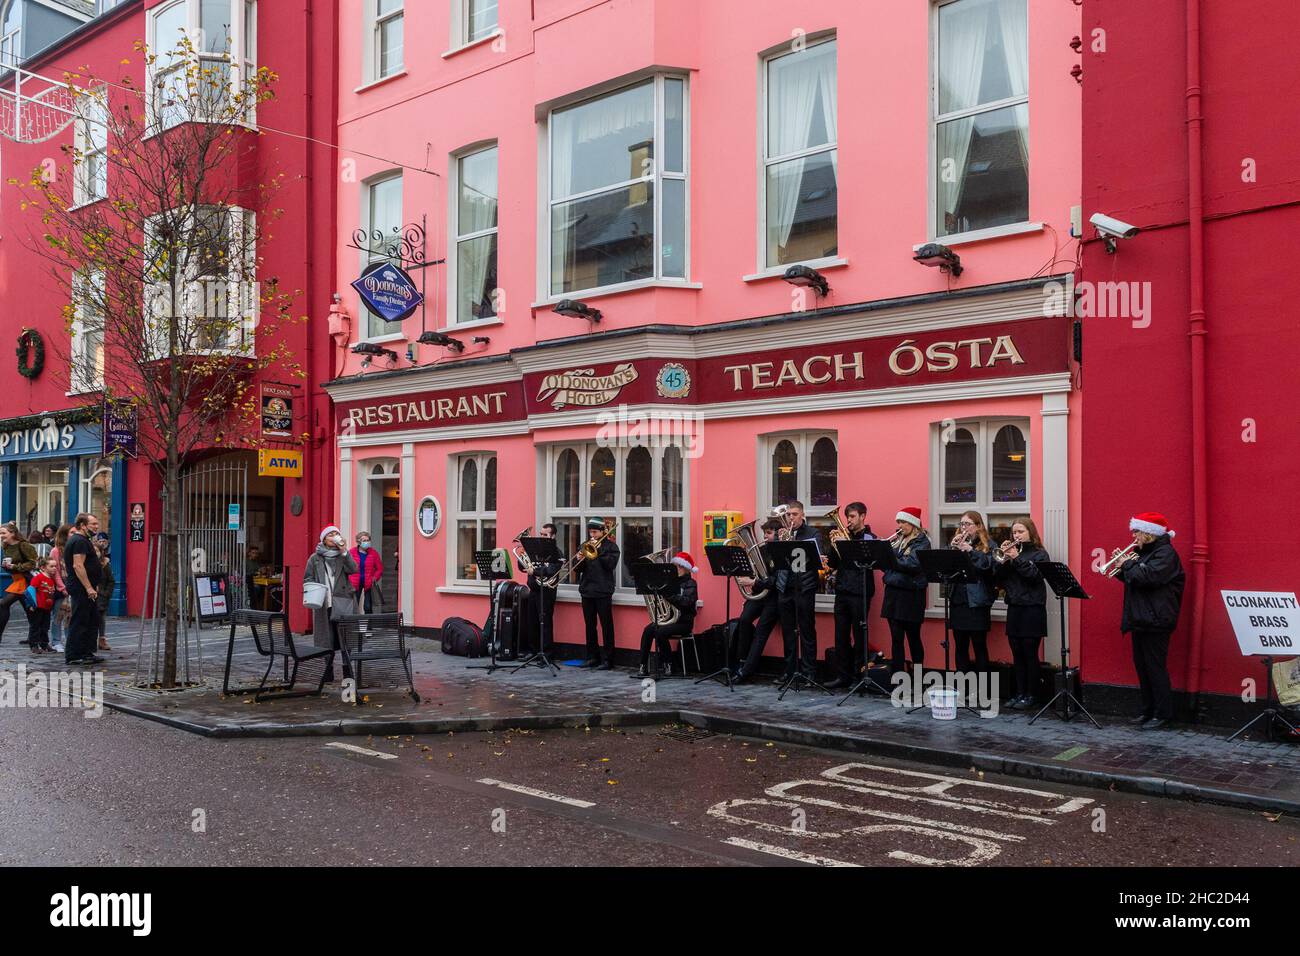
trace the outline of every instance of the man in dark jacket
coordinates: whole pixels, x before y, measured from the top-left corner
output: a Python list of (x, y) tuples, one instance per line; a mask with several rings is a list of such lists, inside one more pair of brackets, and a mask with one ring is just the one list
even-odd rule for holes
[[(802, 672), (807, 679), (815, 679), (816, 657), (815, 599), (819, 581), (819, 563), (813, 560), (803, 572), (785, 571), (776, 572), (785, 656), (783, 683), (792, 679), (802, 657)], [(795, 501), (788, 506), (787, 514), (791, 522), (791, 541), (817, 541), (817, 530), (806, 522), (802, 503)]]
[[(832, 546), (824, 559), (828, 569), (835, 572), (834, 609), (837, 678), (826, 687), (833, 689), (848, 687), (857, 681), (866, 659), (868, 634), (866, 622), (867, 612), (875, 593), (875, 571), (868, 570), (864, 575), (860, 567), (844, 567), (833, 541)], [(874, 540), (875, 536), (866, 524), (866, 506), (861, 502), (852, 502), (846, 506), (844, 516), (851, 540)]]
[[(664, 599), (678, 611), (678, 619), (670, 624), (657, 624), (652, 621), (643, 630), (640, 648), (640, 667), (630, 676), (640, 678), (666, 676), (671, 655), (670, 638), (692, 635), (698, 597), (697, 583), (691, 575), (699, 571), (690, 554), (684, 551), (676, 553), (671, 562), (678, 569), (679, 589), (676, 594)], [(658, 651), (658, 669), (652, 673), (649, 667), (649, 656), (652, 642)]]
[(1157, 729), (1166, 725), (1173, 717), (1171, 682), (1167, 667), (1167, 656), (1171, 633), (1178, 622), (1185, 579), (1180, 560), (1171, 542), (1173, 536), (1164, 515), (1149, 511), (1133, 517), (1129, 523), (1138, 547), (1121, 565), (1115, 577), (1125, 585), (1121, 629), (1132, 636), (1134, 661), (1142, 697), (1143, 713), (1134, 721), (1144, 729)]
[[(578, 566), (579, 588), (586, 629), (586, 659), (581, 667), (611, 669), (615, 648), (615, 637), (612, 604), (620, 552), (611, 532), (602, 539), (596, 560), (584, 560)], [(600, 518), (591, 518), (587, 524), (588, 540), (594, 539), (606, 531), (605, 523)], [(602, 662), (596, 631), (598, 619), (604, 646), (604, 657)]]
[[(533, 652), (550, 653), (553, 643), (553, 618), (558, 588), (544, 587), (542, 583), (557, 573), (562, 563), (561, 557), (534, 566), (526, 578), (529, 590), (528, 644)], [(556, 526), (552, 523), (546, 523), (541, 527), (540, 537), (552, 539), (556, 538)]]
[[(745, 601), (737, 623), (737, 654), (744, 659), (736, 668), (732, 676), (732, 683), (740, 683), (752, 676), (757, 670), (763, 650), (772, 631), (780, 617), (775, 576), (768, 575), (757, 579), (737, 579), (745, 584), (751, 594), (759, 595)], [(776, 533), (782, 526), (778, 519), (770, 519), (761, 526), (766, 544), (776, 540)]]

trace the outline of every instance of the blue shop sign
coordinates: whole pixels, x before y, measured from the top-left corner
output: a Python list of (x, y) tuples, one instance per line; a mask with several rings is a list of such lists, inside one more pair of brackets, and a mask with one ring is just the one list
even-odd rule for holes
[(424, 297), (406, 271), (390, 262), (383, 261), (371, 264), (352, 285), (358, 292), (364, 305), (374, 314), (387, 322), (398, 322), (410, 317), (423, 302)]
[(101, 430), (98, 424), (56, 424), (53, 419), (47, 419), (44, 424), (17, 430), (6, 430), (4, 424), (0, 421), (0, 462), (12, 462), (39, 459), (101, 454)]

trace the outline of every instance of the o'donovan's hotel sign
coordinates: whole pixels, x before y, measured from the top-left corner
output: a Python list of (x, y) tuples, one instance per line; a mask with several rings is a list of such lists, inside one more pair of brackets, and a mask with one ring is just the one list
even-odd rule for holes
[(567, 406), (592, 407), (606, 404), (618, 395), (623, 388), (638, 378), (637, 370), (630, 362), (618, 365), (608, 374), (594, 375), (594, 367), (549, 374), (543, 379), (535, 400), (540, 403), (549, 400), (552, 407), (558, 410)]

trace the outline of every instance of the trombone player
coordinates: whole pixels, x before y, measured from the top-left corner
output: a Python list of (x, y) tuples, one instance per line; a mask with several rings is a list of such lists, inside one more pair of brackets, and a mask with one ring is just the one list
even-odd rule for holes
[[(593, 517), (587, 521), (587, 539), (583, 549), (594, 546), (597, 550), (595, 558), (587, 558), (578, 563), (576, 570), (579, 580), (579, 590), (585, 623), (586, 659), (581, 667), (611, 670), (615, 649), (615, 634), (612, 610), (612, 598), (620, 555), (620, 549), (613, 539), (612, 526), (599, 518)], [(598, 620), (604, 645), (603, 661), (597, 639), (597, 624)]]
[(852, 686), (865, 664), (868, 648), (867, 614), (875, 592), (874, 571), (869, 570), (864, 574), (858, 567), (842, 567), (836, 544), (837, 540), (875, 540), (866, 520), (867, 506), (858, 500), (845, 506), (843, 528), (831, 531), (832, 546), (823, 561), (828, 570), (835, 572), (834, 604), (836, 679), (827, 685), (829, 690)]

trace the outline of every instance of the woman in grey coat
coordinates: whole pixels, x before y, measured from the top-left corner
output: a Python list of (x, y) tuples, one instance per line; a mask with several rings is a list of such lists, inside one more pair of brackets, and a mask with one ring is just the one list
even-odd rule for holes
[[(356, 563), (347, 552), (345, 540), (339, 528), (330, 525), (321, 532), (318, 545), (306, 564), (303, 581), (327, 585), (328, 590), (325, 606), (313, 610), (313, 644), (319, 648), (338, 648), (338, 640), (335, 619), (341, 615), (355, 614), (355, 595), (348, 576), (359, 572)], [(332, 666), (325, 679), (331, 682), (334, 678)]]

